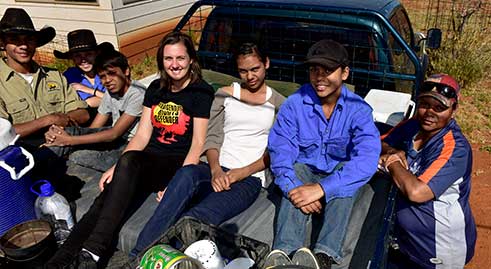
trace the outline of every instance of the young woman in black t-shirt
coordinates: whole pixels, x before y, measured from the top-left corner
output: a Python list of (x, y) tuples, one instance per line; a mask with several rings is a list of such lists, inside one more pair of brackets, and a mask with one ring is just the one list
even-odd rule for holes
[(125, 219), (138, 208), (152, 192), (158, 192), (161, 196), (168, 182), (179, 168), (185, 165), (198, 163), (205, 139), (209, 114), (214, 94), (213, 88), (202, 80), (201, 73), (192, 41), (189, 36), (174, 31), (163, 38), (157, 53), (157, 60), (161, 78), (152, 82), (146, 92), (143, 104), (143, 111), (137, 132), (129, 143), (117, 164), (104, 173), (100, 179), (99, 186), (102, 191), (89, 210), (76, 225), (63, 246), (49, 262), (47, 268), (60, 268), (70, 264), (78, 268), (96, 268), (96, 263), (110, 247)]

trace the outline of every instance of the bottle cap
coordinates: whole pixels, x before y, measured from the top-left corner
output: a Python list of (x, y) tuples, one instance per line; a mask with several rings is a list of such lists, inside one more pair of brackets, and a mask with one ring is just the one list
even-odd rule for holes
[(46, 197), (51, 196), (55, 193), (53, 186), (48, 182), (49, 183), (45, 183), (40, 186), (40, 196)]

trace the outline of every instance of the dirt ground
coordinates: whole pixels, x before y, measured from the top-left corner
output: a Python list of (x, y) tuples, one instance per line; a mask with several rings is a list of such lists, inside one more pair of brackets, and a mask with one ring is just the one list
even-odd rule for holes
[(479, 150), (480, 145), (473, 145), (473, 166), (471, 199), (471, 205), (478, 230), (478, 235), (474, 258), (471, 261), (465, 268), (491, 268), (491, 153)]

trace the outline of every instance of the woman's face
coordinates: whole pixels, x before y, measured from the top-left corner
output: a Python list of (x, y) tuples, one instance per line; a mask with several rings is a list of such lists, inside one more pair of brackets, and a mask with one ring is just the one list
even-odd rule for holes
[(180, 42), (175, 44), (169, 44), (164, 47), (163, 54), (163, 63), (164, 69), (168, 76), (177, 82), (185, 80), (189, 77), (190, 68), (193, 60), (191, 60), (184, 44)]
[(268, 58), (264, 64), (256, 54), (249, 54), (247, 55), (240, 55), (237, 59), (237, 66), (239, 74), (242, 80), (248, 89), (252, 91), (256, 91), (260, 89), (264, 84), (265, 79), (266, 75), (266, 71), (269, 67), (269, 60)]
[(92, 71), (93, 65), (95, 61), (95, 59), (97, 55), (97, 51), (93, 50), (92, 50), (87, 51), (74, 52), (71, 56), (76, 66), (80, 68), (84, 73), (88, 73)]
[(418, 103), (417, 113), (417, 117), (420, 123), (422, 129), (426, 132), (431, 134), (435, 134), (446, 126), (450, 121), (455, 111), (452, 107), (446, 107), (436, 99), (428, 96), (423, 97), (419, 98)]

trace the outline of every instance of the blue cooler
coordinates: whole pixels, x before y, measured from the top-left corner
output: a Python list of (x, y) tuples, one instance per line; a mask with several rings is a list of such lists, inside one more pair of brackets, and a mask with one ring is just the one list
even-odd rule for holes
[(0, 236), (19, 223), (29, 220), (36, 219), (34, 208), (34, 204), (36, 197), (30, 190), (31, 180), (24, 175), (34, 166), (33, 156), (23, 148), (13, 145), (17, 138), (10, 123), (4, 119), (0, 119)]

